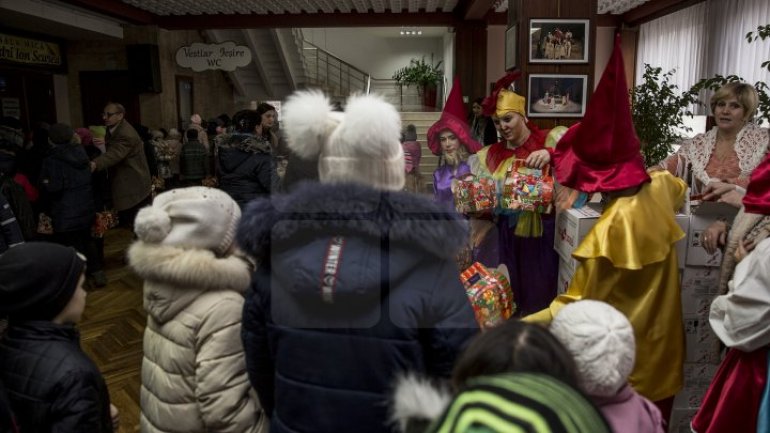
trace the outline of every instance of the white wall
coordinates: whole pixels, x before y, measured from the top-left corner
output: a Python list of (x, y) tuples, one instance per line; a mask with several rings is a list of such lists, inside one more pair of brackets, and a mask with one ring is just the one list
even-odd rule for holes
[(452, 86), (454, 78), (455, 62), (454, 54), (455, 46), (455, 33), (451, 33), (447, 32), (443, 38), (443, 51), (444, 61), (443, 65), (444, 69), (443, 97), (443, 101), (445, 101)]
[(442, 37), (408, 37), (400, 36), (394, 32), (394, 37), (377, 36), (371, 29), (361, 28), (327, 28), (323, 29), (303, 28), (304, 39), (325, 50), (344, 61), (349, 63), (378, 79), (390, 79), (396, 70), (407, 65), (412, 58), (420, 58), (424, 56), (426, 61), (430, 62), (433, 54), (433, 62), (443, 61), (444, 45)]

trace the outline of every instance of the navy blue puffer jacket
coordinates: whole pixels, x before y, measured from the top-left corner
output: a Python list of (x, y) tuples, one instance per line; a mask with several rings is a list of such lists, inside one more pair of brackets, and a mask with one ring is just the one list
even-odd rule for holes
[(234, 134), (222, 140), (217, 149), (218, 155), (218, 165), (219, 187), (230, 195), (242, 208), (253, 199), (266, 196), (276, 187), (278, 180), (268, 142), (247, 134), (245, 135)]
[(387, 402), (396, 376), (407, 371), (448, 377), (456, 357), (468, 339), (479, 331), (460, 279), (454, 256), (467, 234), (465, 221), (453, 212), (444, 211), (424, 197), (401, 192), (385, 192), (358, 185), (330, 185), (307, 183), (299, 185), (291, 194), (253, 202), (246, 209), (238, 234), (240, 246), (260, 260), (245, 307), (242, 334), (250, 378), (267, 413), (271, 415), (271, 432), (280, 433), (374, 433), (391, 431), (387, 418)]
[(45, 321), (30, 321), (11, 325), (6, 336), (0, 342), (0, 379), (4, 385), (13, 411), (16, 416), (20, 432), (28, 433), (61, 432), (103, 433), (112, 432), (108, 391), (99, 370), (80, 348), (78, 331), (72, 326), (60, 325)]
[(61, 233), (88, 229), (92, 226), (95, 215), (94, 200), (91, 179), (90, 161), (85, 151), (79, 144), (61, 144), (52, 148), (47, 156), (43, 161), (40, 176), (40, 183), (50, 202), (50, 216), (53, 224), (54, 232)]

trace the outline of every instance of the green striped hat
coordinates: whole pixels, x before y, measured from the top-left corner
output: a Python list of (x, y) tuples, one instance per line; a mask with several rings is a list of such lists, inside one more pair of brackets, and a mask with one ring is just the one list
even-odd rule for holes
[(569, 386), (547, 375), (524, 373), (507, 373), (498, 375), (477, 377), (468, 381), (466, 387), (457, 395), (441, 417), (429, 429), (427, 433), (611, 433), (610, 429), (598, 410), (581, 394)]

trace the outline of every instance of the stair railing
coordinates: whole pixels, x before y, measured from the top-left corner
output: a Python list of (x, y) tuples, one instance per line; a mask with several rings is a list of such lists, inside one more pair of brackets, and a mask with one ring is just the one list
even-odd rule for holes
[(331, 95), (343, 99), (353, 93), (369, 93), (371, 84), (371, 76), (367, 73), (344, 61), (308, 41), (302, 40), (302, 60), (305, 67), (307, 81), (308, 85), (322, 88)]

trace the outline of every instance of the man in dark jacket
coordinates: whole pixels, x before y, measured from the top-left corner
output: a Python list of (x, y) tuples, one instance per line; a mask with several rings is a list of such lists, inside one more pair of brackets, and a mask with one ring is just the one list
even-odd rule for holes
[(200, 186), (203, 180), (209, 174), (208, 169), (209, 165), (208, 160), (208, 152), (203, 144), (198, 139), (198, 129), (190, 128), (185, 133), (187, 139), (182, 148), (180, 156), (180, 177), (183, 186)]
[(219, 187), (230, 195), (242, 208), (251, 200), (269, 195), (271, 191), (277, 189), (279, 182), (271, 152), (270, 141), (262, 134), (261, 117), (255, 110), (242, 110), (235, 114), (233, 121), (235, 130), (231, 135), (223, 137), (218, 143), (218, 165)]
[(83, 288), (85, 262), (73, 248), (42, 242), (31, 242), (12, 248), (0, 257), (0, 317), (9, 316), (9, 329), (0, 343), (0, 379), (5, 387), (12, 410), (15, 414), (20, 432), (112, 432), (118, 409), (110, 406), (107, 388), (97, 367), (81, 349), (79, 333), (74, 326), (80, 319), (84, 309), (86, 294)]
[(410, 371), (448, 378), (456, 357), (468, 339), (479, 331), (473, 312), (460, 281), (454, 256), (467, 235), (466, 222), (455, 212), (447, 212), (422, 197), (404, 192), (404, 155), (399, 141), (401, 125), (397, 110), (376, 96), (351, 97), (345, 113), (331, 113), (328, 99), (319, 93), (301, 92), (286, 102), (284, 123), (291, 147), (299, 156), (318, 157), (320, 182), (300, 184), (288, 194), (251, 202), (246, 209), (238, 232), (239, 245), (259, 260), (244, 310), (242, 334), (250, 379), (271, 419), (272, 433), (383, 433), (388, 432), (387, 399), (396, 376)]

